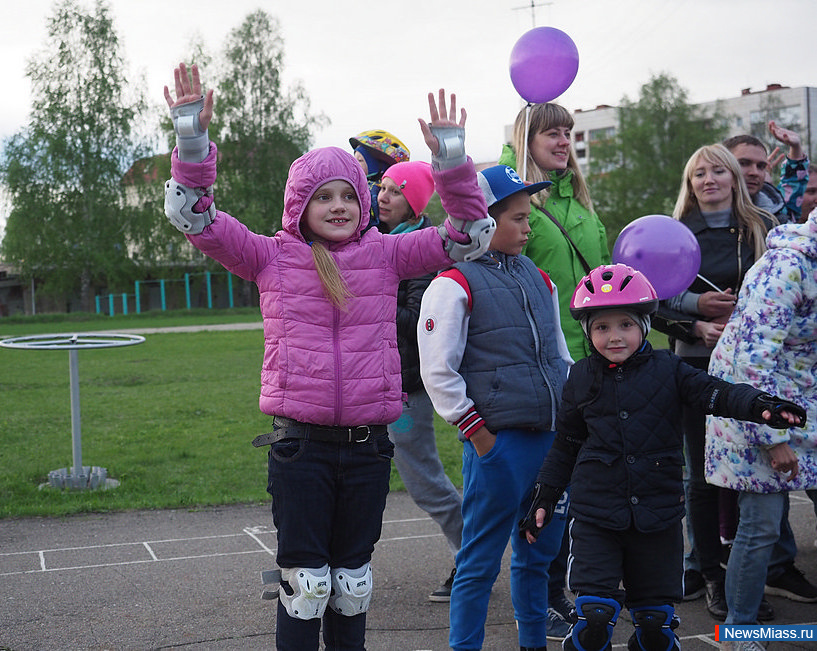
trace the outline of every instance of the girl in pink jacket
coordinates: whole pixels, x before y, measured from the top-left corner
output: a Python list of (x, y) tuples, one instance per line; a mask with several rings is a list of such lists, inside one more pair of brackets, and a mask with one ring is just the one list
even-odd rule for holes
[(450, 217), (443, 226), (391, 237), (371, 228), (364, 233), (371, 202), (365, 176), (354, 156), (334, 146), (308, 152), (291, 165), (285, 192), (282, 230), (270, 237), (253, 233), (233, 217), (214, 208), (212, 186), (216, 176), (216, 148), (206, 135), (213, 108), (212, 90), (202, 97), (198, 70), (192, 66), (192, 82), (183, 63), (175, 71), (176, 99), (164, 88), (177, 136), (165, 201), (165, 213), (194, 246), (238, 276), (258, 284), (265, 339), (260, 409), (273, 417), (273, 431), (257, 438), (254, 445), (270, 445), (268, 484), (278, 541), (277, 562), (281, 570), (276, 637), (277, 649), (317, 650), (322, 622), (325, 649), (364, 649), (365, 621), (372, 590), (371, 554), (379, 536), (388, 487), (393, 446), (385, 428), (402, 414), (401, 368), (396, 339), (396, 298), (399, 281), (439, 270), (458, 260), (480, 255), (490, 241), (493, 225), (477, 182), (474, 166), (463, 150), (465, 111), (456, 120), (456, 97), (451, 95), (448, 113), (444, 91), (439, 92), (439, 112), (433, 95), (429, 95), (431, 122), (419, 121), (431, 153), (435, 186)]

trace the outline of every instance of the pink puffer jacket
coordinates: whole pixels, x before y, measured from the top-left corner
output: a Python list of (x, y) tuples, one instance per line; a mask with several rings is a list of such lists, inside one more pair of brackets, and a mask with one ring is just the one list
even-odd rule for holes
[[(187, 236), (191, 243), (233, 273), (258, 285), (265, 337), (265, 350), (261, 378), (260, 409), (264, 412), (322, 425), (390, 424), (401, 415), (401, 367), (396, 341), (396, 298), (399, 281), (445, 268), (451, 264), (436, 228), (422, 229), (402, 235), (385, 235), (372, 228), (361, 235), (364, 219), (355, 238), (328, 246), (352, 294), (345, 312), (335, 308), (325, 296), (315, 269), (310, 247), (298, 228), (308, 200), (319, 186), (339, 178), (355, 187), (363, 215), (368, 215), (370, 199), (366, 179), (356, 159), (342, 149), (331, 147), (311, 151), (292, 163), (285, 192), (283, 229), (271, 237), (254, 234), (229, 214), (218, 211), (213, 223), (199, 235)], [(452, 169), (435, 172), (435, 184), (449, 214), (475, 220), (487, 215), (484, 198), (477, 184), (473, 162)], [(196, 188), (215, 176), (216, 150), (212, 144), (210, 154), (201, 165), (173, 161), (173, 178), (179, 182)]]

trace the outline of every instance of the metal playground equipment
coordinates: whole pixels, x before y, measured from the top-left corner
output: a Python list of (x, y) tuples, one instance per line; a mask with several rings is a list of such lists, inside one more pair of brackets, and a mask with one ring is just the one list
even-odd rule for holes
[(81, 423), (79, 389), (78, 350), (95, 349), (135, 345), (144, 342), (144, 337), (138, 335), (109, 333), (79, 333), (75, 334), (53, 334), (22, 336), (0, 340), (1, 347), (31, 350), (67, 350), (69, 354), (70, 395), (73, 462), (73, 468), (61, 468), (49, 472), (47, 486), (58, 488), (85, 489), (105, 489), (119, 486), (119, 481), (107, 477), (107, 469), (96, 466), (84, 466), (82, 461), (81, 440)]

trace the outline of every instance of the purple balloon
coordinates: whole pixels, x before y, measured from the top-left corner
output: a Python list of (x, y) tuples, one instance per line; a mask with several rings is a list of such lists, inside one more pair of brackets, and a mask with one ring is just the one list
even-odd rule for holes
[(521, 36), (515, 44), (510, 55), (510, 74), (513, 85), (523, 99), (531, 103), (542, 103), (551, 101), (567, 90), (575, 78), (578, 70), (578, 51), (572, 39), (561, 30), (550, 27), (539, 27), (530, 30)]
[(689, 228), (679, 221), (664, 215), (647, 215), (634, 220), (621, 231), (614, 245), (611, 259), (615, 263), (624, 263), (643, 273), (654, 287), (659, 299), (666, 299), (676, 295), (687, 289), (695, 279), (700, 269), (701, 256), (700, 247), (696, 238)]

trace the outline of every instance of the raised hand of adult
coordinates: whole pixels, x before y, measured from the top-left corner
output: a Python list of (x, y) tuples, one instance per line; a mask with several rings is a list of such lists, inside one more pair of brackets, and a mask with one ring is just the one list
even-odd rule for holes
[(788, 157), (793, 160), (800, 160), (805, 157), (802, 147), (801, 139), (798, 133), (780, 126), (773, 121), (769, 121), (768, 126), (769, 132), (779, 141), (789, 146)]

